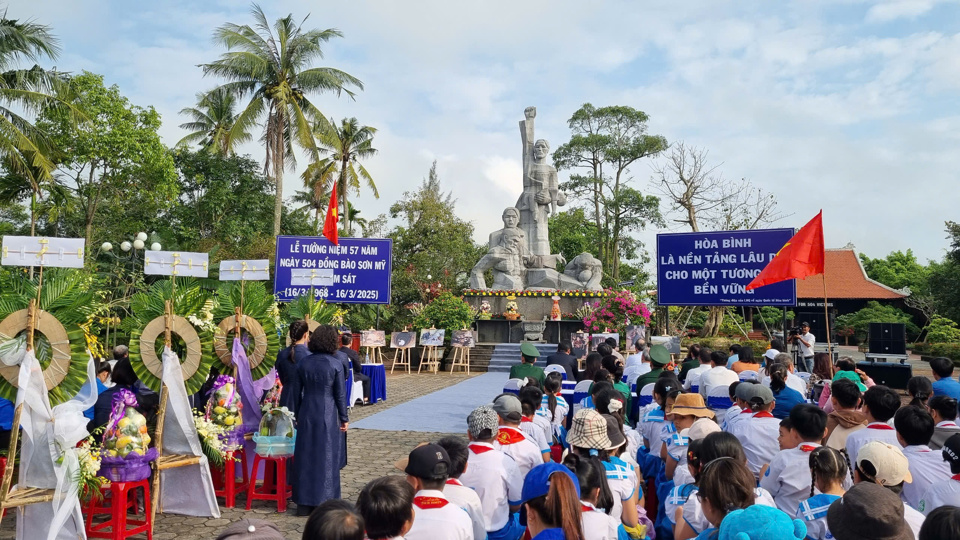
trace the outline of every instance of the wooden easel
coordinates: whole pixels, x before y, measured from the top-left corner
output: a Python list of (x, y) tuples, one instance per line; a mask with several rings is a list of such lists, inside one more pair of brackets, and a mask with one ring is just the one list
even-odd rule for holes
[(470, 347), (454, 347), (450, 372), (452, 375), (456, 368), (460, 367), (464, 368), (466, 374), (470, 373)]
[(394, 368), (398, 366), (406, 366), (406, 370), (409, 375), (411, 373), (410, 348), (401, 348), (395, 350), (392, 367), (391, 368), (391, 374), (393, 374)]
[[(20, 487), (14, 492), (10, 493), (17, 456), (17, 445), (19, 438), (19, 429), (23, 406), (22, 402), (16, 407), (12, 425), (12, 431), (8, 449), (7, 463), (0, 486), (0, 519), (2, 519), (2, 510), (53, 501), (55, 497), (55, 490), (31, 487)], [(31, 299), (28, 306), (28, 318), (26, 332), (27, 343), (26, 348), (27, 352), (33, 350), (34, 344), (33, 336), (37, 318), (37, 307), (36, 300)]]
[[(200, 456), (184, 455), (163, 455), (162, 445), (163, 437), (163, 432), (168, 396), (168, 390), (161, 377), (161, 392), (154, 443), (158, 453), (158, 459), (153, 463), (154, 475), (152, 488), (151, 523), (151, 536), (155, 525), (155, 518), (160, 502), (160, 486), (161, 471), (170, 469), (199, 464), (201, 460)], [(171, 300), (166, 300), (165, 305), (164, 321), (165, 325), (164, 335), (165, 347), (171, 347), (172, 342), (171, 333), (173, 321), (173, 311)]]
[[(429, 369), (427, 370), (437, 374), (440, 366), (440, 359), (436, 357), (437, 347), (432, 345), (424, 345), (418, 369), (418, 374), (420, 373), (422, 368), (426, 366)], [(432, 327), (428, 330), (436, 330), (436, 327)]]
[(383, 364), (383, 354), (380, 346), (369, 346), (365, 348), (365, 354), (368, 360), (368, 363), (375, 364)]

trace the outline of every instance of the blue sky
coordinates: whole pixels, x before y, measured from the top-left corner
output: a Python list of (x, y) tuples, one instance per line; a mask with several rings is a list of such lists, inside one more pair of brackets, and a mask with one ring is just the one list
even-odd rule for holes
[[(357, 204), (368, 219), (384, 211), (406, 191), (415, 189), (435, 158), (444, 188), (455, 191), (459, 215), (474, 222), (478, 241), (498, 227), (501, 209), (514, 203), (520, 190), (520, 147), (517, 124), (528, 104), (538, 106), (537, 133), (556, 146), (570, 137), (565, 121), (583, 103), (632, 106), (650, 115), (650, 132), (705, 149), (726, 178), (744, 178), (776, 196), (788, 217), (774, 225), (799, 227), (823, 208), (827, 247), (840, 247), (850, 242), (873, 258), (911, 247), (922, 259), (940, 259), (946, 246), (942, 222), (957, 219), (956, 171), (960, 169), (958, 93), (960, 89), (960, 4), (935, 0), (809, 0), (801, 2), (727, 1), (644, 2), (555, 0), (473, 2), (358, 0), (349, 2), (262, 2), (269, 18), (311, 13), (308, 26), (341, 29), (346, 37), (330, 44), (323, 65), (341, 68), (363, 80), (366, 88), (354, 101), (327, 95), (316, 100), (329, 117), (355, 117), (380, 130), (374, 142), (380, 153), (366, 165), (380, 186), (381, 200), (364, 193)], [(60, 70), (101, 72), (137, 105), (154, 105), (164, 117), (163, 139), (172, 146), (183, 134), (178, 110), (193, 105), (195, 93), (215, 86), (196, 65), (217, 58), (221, 51), (210, 38), (222, 22), (251, 23), (244, 1), (158, 2), (36, 0), (7, 4), (8, 16), (49, 24), (61, 40), (64, 52), (55, 64)], [(639, 163), (631, 169), (636, 188), (648, 192), (653, 163)], [(291, 171), (285, 178), (285, 194), (293, 194), (300, 177)], [(264, 152), (253, 143), (244, 149), (260, 161)], [(656, 230), (641, 235), (650, 247)]]

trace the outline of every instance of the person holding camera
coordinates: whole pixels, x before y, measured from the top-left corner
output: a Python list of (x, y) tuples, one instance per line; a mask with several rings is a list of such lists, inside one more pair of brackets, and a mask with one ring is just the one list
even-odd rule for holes
[(808, 322), (802, 322), (799, 333), (792, 334), (789, 339), (795, 346), (799, 347), (800, 357), (805, 371), (809, 373), (813, 373), (815, 336), (810, 331), (810, 326)]

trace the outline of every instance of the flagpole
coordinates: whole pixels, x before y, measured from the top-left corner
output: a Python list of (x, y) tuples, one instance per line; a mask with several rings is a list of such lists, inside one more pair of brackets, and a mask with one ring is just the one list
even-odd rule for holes
[(828, 353), (831, 363), (833, 362), (832, 347), (830, 331), (829, 315), (826, 284), (825, 277), (825, 268), (824, 271), (821, 275), (822, 277), (824, 296), (825, 325), (826, 329), (826, 336), (828, 348)]

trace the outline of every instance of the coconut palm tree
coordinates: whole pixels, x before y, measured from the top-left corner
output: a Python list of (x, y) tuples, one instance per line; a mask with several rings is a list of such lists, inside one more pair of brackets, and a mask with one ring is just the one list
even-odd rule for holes
[(48, 139), (23, 113), (36, 113), (47, 108), (62, 108), (68, 111), (74, 121), (84, 116), (56, 93), (64, 87), (64, 77), (57, 72), (44, 70), (37, 65), (25, 70), (18, 67), (21, 61), (37, 63), (43, 58), (56, 59), (60, 51), (59, 41), (51, 34), (49, 27), (32, 22), (8, 19), (5, 12), (0, 17), (0, 159), (9, 171), (25, 179), (32, 178), (40, 182), (49, 180), (55, 167), (51, 154), (53, 150)]
[(356, 118), (342, 119), (338, 126), (333, 120), (318, 121), (315, 127), (315, 134), (319, 148), (329, 154), (326, 159), (337, 164), (337, 177), (338, 203), (342, 211), (338, 214), (344, 217), (344, 228), (349, 234), (351, 230), (351, 218), (348, 211), (348, 193), (360, 194), (361, 178), (372, 191), (375, 198), (379, 198), (379, 193), (373, 178), (359, 161), (374, 155), (378, 152), (371, 144), (376, 131), (374, 127), (360, 126)]
[(179, 126), (191, 132), (178, 142), (177, 146), (198, 143), (204, 148), (224, 157), (235, 155), (235, 147), (252, 139), (249, 129), (253, 126), (237, 122), (236, 105), (237, 101), (235, 95), (218, 88), (206, 93), (197, 93), (197, 106), (181, 109), (180, 114), (190, 117), (191, 121)]
[(330, 191), (334, 181), (337, 177), (337, 163), (329, 159), (323, 159), (310, 164), (301, 176), (303, 180), (305, 190), (297, 192), (293, 198), (294, 202), (302, 204), (300, 210), (312, 210), (315, 215), (314, 223), (317, 235), (320, 230), (319, 220), (321, 212), (325, 211), (329, 203)]
[(295, 167), (294, 143), (304, 148), (311, 159), (318, 160), (319, 154), (312, 134), (311, 121), (323, 116), (307, 95), (329, 92), (353, 96), (352, 88), (362, 89), (362, 81), (340, 70), (324, 67), (311, 67), (314, 61), (323, 57), (322, 44), (342, 35), (337, 29), (303, 29), (305, 18), (298, 24), (291, 15), (278, 19), (272, 26), (260, 6), (254, 4), (251, 11), (256, 23), (252, 26), (228, 23), (215, 30), (215, 40), (228, 49), (216, 62), (202, 65), (205, 74), (224, 78), (230, 81), (219, 88), (242, 99), (250, 99), (235, 121), (244, 126), (263, 120), (264, 131), (262, 139), (266, 148), (265, 173), (273, 177), (276, 188), (274, 235), (279, 234), (283, 204), (282, 181), (284, 166)]

